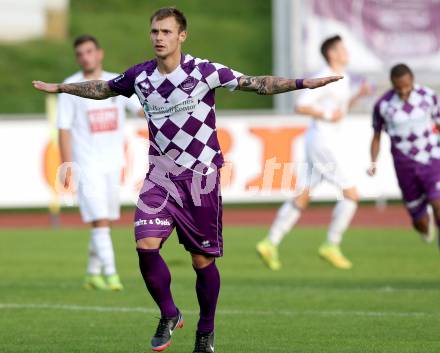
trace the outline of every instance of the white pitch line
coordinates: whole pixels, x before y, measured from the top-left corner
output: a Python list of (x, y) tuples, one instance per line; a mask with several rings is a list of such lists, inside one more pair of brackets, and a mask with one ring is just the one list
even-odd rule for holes
[[(276, 310), (258, 311), (250, 310), (243, 310), (221, 309), (216, 312), (220, 315), (234, 315), (241, 316), (245, 315), (258, 316), (273, 316), (277, 315), (288, 316), (300, 316), (304, 315), (309, 316), (348, 316), (371, 317), (403, 317), (440, 318), (440, 313), (416, 312), (397, 312), (375, 311), (361, 311), (339, 310), (318, 311), (310, 310), (299, 310), (295, 311), (283, 310), (278, 311)], [(149, 313), (156, 314), (160, 311), (154, 308), (136, 307), (88, 306), (61, 304), (34, 304), (0, 303), (0, 310), (17, 309), (44, 310), (84, 311), (93, 312), (126, 313)], [(196, 310), (182, 310), (183, 313), (189, 315), (197, 315), (200, 313)]]

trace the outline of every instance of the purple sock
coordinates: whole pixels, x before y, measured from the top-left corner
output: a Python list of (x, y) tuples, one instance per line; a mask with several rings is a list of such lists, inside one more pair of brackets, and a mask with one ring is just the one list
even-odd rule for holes
[(438, 247), (440, 251), (440, 221), (438, 220), (436, 220), (437, 230), (438, 228), (437, 237)]
[(177, 309), (173, 300), (170, 287), (171, 281), (171, 276), (168, 268), (161, 256), (158, 249), (153, 250), (137, 249), (139, 260), (139, 267), (148, 290), (152, 297), (160, 308), (161, 316), (169, 318), (177, 316)]
[(220, 289), (220, 275), (218, 270), (214, 261), (206, 267), (201, 269), (194, 269), (197, 275), (196, 288), (197, 295), (200, 308), (200, 318), (198, 324), (198, 331), (204, 333), (209, 333), (214, 331), (214, 323), (217, 301)]

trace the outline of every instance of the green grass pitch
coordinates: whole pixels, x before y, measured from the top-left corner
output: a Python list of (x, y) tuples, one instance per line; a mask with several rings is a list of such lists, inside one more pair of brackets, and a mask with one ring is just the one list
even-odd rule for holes
[[(354, 270), (342, 271), (331, 268), (317, 257), (316, 250), (325, 235), (325, 229), (301, 228), (286, 238), (281, 251), (284, 268), (276, 274), (264, 269), (254, 251), (255, 242), (267, 232), (265, 228), (227, 227), (225, 231), (225, 257), (218, 262), (222, 273), (222, 288), (216, 324), (216, 351), (226, 353), (362, 353), (417, 353), (440, 352), (440, 256), (436, 246), (423, 244), (410, 230), (352, 229), (347, 233), (343, 249), (354, 262)], [(0, 353), (140, 353), (149, 351), (149, 340), (157, 323), (158, 312), (146, 291), (137, 267), (137, 257), (130, 227), (114, 229), (114, 240), (120, 274), (126, 287), (122, 293), (104, 293), (81, 290), (88, 238), (88, 229), (0, 230)], [(167, 243), (163, 251), (172, 273), (174, 298), (186, 317), (186, 326), (175, 334), (169, 353), (192, 352), (197, 313), (197, 305), (194, 289), (195, 276), (189, 258), (174, 236)]]

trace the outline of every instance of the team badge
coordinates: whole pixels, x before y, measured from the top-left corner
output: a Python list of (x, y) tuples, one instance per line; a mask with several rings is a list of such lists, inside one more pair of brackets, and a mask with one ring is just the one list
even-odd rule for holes
[(193, 89), (195, 87), (196, 83), (196, 79), (193, 77), (190, 76), (181, 83), (180, 88), (185, 91), (189, 91)]

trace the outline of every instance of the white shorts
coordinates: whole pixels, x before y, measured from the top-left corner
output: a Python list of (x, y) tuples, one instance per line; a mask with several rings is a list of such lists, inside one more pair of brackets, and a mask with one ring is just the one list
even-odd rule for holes
[(78, 200), (80, 211), (83, 221), (87, 223), (98, 220), (106, 219), (111, 220), (115, 220), (120, 218), (120, 202), (119, 198), (121, 171), (117, 170), (107, 172), (95, 171), (82, 171), (78, 186)]
[(312, 189), (324, 180), (343, 190), (356, 186), (348, 165), (344, 165), (340, 162), (341, 158), (336, 158), (344, 151), (338, 151), (327, 141), (322, 139), (316, 134), (311, 133), (306, 135), (305, 142), (305, 163), (301, 165), (298, 173), (297, 190)]

